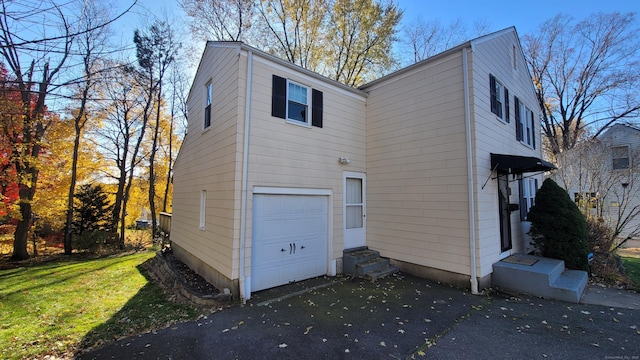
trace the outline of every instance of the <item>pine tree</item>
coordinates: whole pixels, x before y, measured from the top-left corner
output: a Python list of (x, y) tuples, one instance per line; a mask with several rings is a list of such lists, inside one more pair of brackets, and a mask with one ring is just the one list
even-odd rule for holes
[(80, 187), (79, 192), (74, 196), (77, 200), (74, 209), (74, 218), (72, 228), (76, 234), (81, 234), (98, 230), (103, 230), (107, 231), (112, 230), (111, 214), (113, 205), (109, 201), (105, 192), (100, 185), (85, 184)]

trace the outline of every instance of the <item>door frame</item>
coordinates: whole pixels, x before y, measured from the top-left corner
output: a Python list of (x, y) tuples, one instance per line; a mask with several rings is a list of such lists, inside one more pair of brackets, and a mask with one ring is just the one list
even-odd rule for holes
[[(366, 174), (359, 172), (351, 172), (345, 171), (343, 174), (343, 207), (342, 205), (343, 213), (343, 249), (348, 249), (366, 246)], [(362, 229), (358, 230), (359, 234), (356, 234), (357, 238), (351, 243), (349, 243), (348, 236), (348, 232), (353, 234), (355, 231), (349, 231), (346, 227), (347, 223), (346, 219), (347, 215), (347, 178), (361, 179), (362, 189), (362, 212), (363, 216), (362, 220), (363, 224)]]
[(499, 227), (500, 249), (501, 253), (509, 252), (513, 247), (510, 201), (511, 190), (509, 184), (508, 174), (504, 173), (498, 173), (497, 179), (498, 187), (498, 205)]

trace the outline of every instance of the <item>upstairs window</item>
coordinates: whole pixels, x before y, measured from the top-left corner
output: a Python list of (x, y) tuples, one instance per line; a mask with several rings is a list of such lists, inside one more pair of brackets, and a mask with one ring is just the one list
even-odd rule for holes
[(204, 129), (210, 127), (211, 123), (211, 115), (212, 93), (212, 84), (208, 83), (206, 86), (205, 90), (206, 94), (205, 96), (206, 100), (205, 102), (204, 119)]
[(284, 119), (289, 120), (293, 123), (299, 123), (321, 128), (323, 127), (323, 92), (316, 89), (312, 89), (308, 87), (278, 76), (273, 74), (272, 93), (272, 116)]
[(503, 86), (494, 76), (490, 74), (490, 94), (491, 110), (497, 117), (506, 122), (510, 122), (509, 109), (509, 94), (508, 89)]
[(287, 103), (287, 119), (301, 122), (308, 123), (308, 88), (290, 81), (288, 82)]
[(516, 138), (519, 141), (526, 145), (535, 149), (536, 145), (535, 140), (535, 124), (534, 115), (532, 111), (527, 107), (516, 97), (514, 97), (515, 107)]
[(629, 147), (625, 145), (626, 146), (616, 146), (612, 147), (612, 165), (614, 170), (628, 169), (630, 166), (629, 151)]

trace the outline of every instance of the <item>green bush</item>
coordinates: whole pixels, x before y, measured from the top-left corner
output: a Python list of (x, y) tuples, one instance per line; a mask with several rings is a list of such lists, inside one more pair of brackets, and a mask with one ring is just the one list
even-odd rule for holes
[(72, 238), (72, 247), (80, 251), (87, 251), (93, 253), (98, 253), (102, 251), (116, 249), (119, 245), (119, 237), (117, 232), (114, 232), (102, 230), (94, 230), (92, 231), (86, 231), (80, 234), (74, 234)]
[(534, 246), (541, 252), (542, 256), (564, 260), (566, 268), (588, 271), (588, 255), (589, 251), (588, 236), (585, 218), (576, 205), (570, 198), (568, 194), (551, 179), (546, 179), (537, 193), (534, 206), (529, 210), (528, 219), (532, 223), (530, 233), (532, 237)]

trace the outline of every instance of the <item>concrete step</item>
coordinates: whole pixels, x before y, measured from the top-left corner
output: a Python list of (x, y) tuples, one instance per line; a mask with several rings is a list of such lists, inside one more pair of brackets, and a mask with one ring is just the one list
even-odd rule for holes
[(377, 257), (358, 264), (356, 266), (356, 276), (362, 276), (368, 273), (374, 272), (379, 269), (387, 267), (389, 264), (389, 259), (381, 258), (382, 257)]
[(531, 294), (537, 296), (572, 302), (578, 302), (586, 286), (588, 275), (583, 271), (569, 270), (565, 271), (564, 261), (560, 260), (521, 254), (517, 254), (493, 264), (492, 282), (493, 286), (505, 290)]
[(363, 248), (353, 249), (347, 250), (343, 252), (343, 272), (350, 274), (357, 275), (356, 265), (375, 259), (380, 257), (380, 253), (377, 251), (369, 249), (365, 247)]
[(362, 248), (346, 250), (343, 254), (343, 272), (355, 276), (367, 278), (374, 281), (380, 278), (399, 271), (397, 267), (390, 265), (389, 259), (380, 257), (380, 252), (364, 247)]
[(387, 265), (386, 267), (380, 268), (375, 271), (366, 274), (364, 277), (372, 281), (375, 281), (386, 276), (394, 274), (398, 272), (399, 272), (399, 268), (395, 266), (391, 265)]
[(554, 298), (571, 302), (579, 302), (588, 282), (588, 275), (586, 271), (571, 270), (567, 270), (551, 284), (551, 289)]

